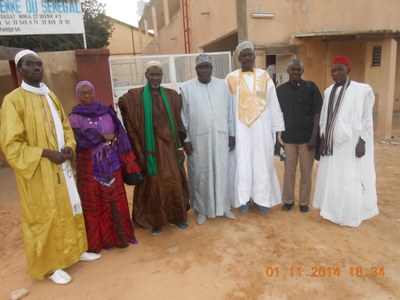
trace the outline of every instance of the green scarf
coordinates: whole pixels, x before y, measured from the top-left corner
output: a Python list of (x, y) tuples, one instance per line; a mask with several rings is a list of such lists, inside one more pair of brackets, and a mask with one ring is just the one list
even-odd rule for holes
[[(153, 125), (152, 99), (150, 87), (148, 83), (144, 86), (143, 97), (144, 116), (145, 126), (145, 140), (146, 156), (147, 170), (147, 174), (151, 176), (157, 175), (157, 164), (155, 154), (154, 130)], [(175, 130), (175, 126), (170, 107), (164, 90), (161, 86), (159, 89), (162, 99), (167, 111), (171, 128), (173, 134), (175, 149), (176, 150), (178, 149), (178, 145)]]

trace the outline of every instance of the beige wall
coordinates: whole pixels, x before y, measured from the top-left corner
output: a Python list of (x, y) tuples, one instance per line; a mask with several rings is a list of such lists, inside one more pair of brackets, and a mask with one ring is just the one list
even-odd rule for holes
[[(241, 0), (247, 2), (247, 10), (240, 12), (244, 15), (238, 17), (248, 21), (248, 39), (252, 41), (257, 48), (273, 45), (286, 45), (296, 43), (295, 34), (308, 34), (328, 32), (333, 33), (367, 32), (372, 31), (387, 30), (398, 31), (400, 27), (400, 19), (398, 15), (400, 0), (384, 0), (384, 4), (379, 0), (347, 0), (327, 1), (305, 0), (271, 0), (267, 1), (251, 0)], [(202, 48), (237, 32), (236, 0), (188, 0), (191, 52), (199, 52)], [(171, 20), (170, 24), (158, 29), (158, 37), (142, 52), (146, 54), (176, 54), (184, 52), (183, 26), (182, 11), (179, 11)], [(254, 19), (249, 16), (254, 12), (272, 12), (276, 14), (273, 19)], [(315, 60), (325, 54), (320, 52)], [(322, 50), (327, 45), (323, 45)]]
[(392, 127), (393, 109), (395, 94), (396, 84), (395, 80), (396, 76), (396, 60), (398, 45), (394, 39), (385, 39), (382, 43), (382, 53), (381, 66), (382, 70), (380, 76), (381, 88), (379, 92), (378, 112), (377, 121), (377, 135), (386, 139), (392, 137)]
[(132, 31), (128, 26), (124, 26), (118, 23), (113, 23), (114, 29), (112, 35), (108, 40), (109, 44), (107, 48), (110, 50), (110, 54), (135, 54), (135, 41), (132, 35)]
[[(305, 62), (305, 78), (315, 81), (322, 91), (331, 83), (329, 68), (331, 59), (338, 54), (349, 56), (354, 66), (350, 74), (354, 80), (370, 82), (379, 97), (380, 85), (378, 68), (371, 68), (368, 64), (371, 58), (372, 44), (366, 39), (354, 39), (354, 35), (344, 38), (339, 35), (335, 37), (332, 33), (342, 33), (380, 31), (398, 31), (400, 27), (400, 18), (396, 15), (400, 9), (400, 0), (385, 0), (384, 2), (377, 0), (349, 0), (326, 1), (304, 0), (271, 0), (267, 1), (251, 0), (244, 0), (247, 4), (247, 8), (238, 19), (247, 20), (248, 32), (248, 37), (259, 50), (270, 46), (295, 44), (299, 46), (297, 52), (292, 54), (297, 56)], [(191, 52), (200, 52), (202, 48), (237, 32), (236, 1), (232, 0), (188, 0)], [(180, 10), (171, 20), (170, 24), (158, 29), (159, 34), (148, 47), (144, 50), (144, 54), (175, 54), (184, 52), (183, 27), (182, 13)], [(255, 19), (250, 17), (253, 12), (271, 12), (276, 14), (273, 19)], [(325, 32), (330, 34), (327, 39), (323, 37), (315, 37), (295, 38), (295, 34), (321, 34)], [(257, 55), (257, 67), (266, 67), (264, 55)], [(397, 84), (395, 93), (398, 100), (400, 97), (400, 88)], [(400, 82), (400, 72), (396, 72), (396, 82)], [(396, 100), (394, 106), (400, 108), (400, 101)], [(398, 54), (397, 64), (400, 71), (400, 58)]]
[(61, 51), (57, 52), (38, 53), (44, 64), (44, 75), (43, 82), (57, 95), (61, 102), (66, 113), (69, 114), (74, 106), (76, 105), (75, 88), (78, 78), (76, 60), (74, 51)]
[[(320, 87), (321, 92), (332, 83), (330, 72), (330, 64), (334, 56), (339, 55), (347, 56), (351, 59), (352, 67), (350, 75), (353, 80), (370, 84), (374, 91), (376, 98), (375, 106), (374, 110), (376, 111), (382, 90), (386, 88), (386, 83), (382, 81), (382, 74), (386, 72), (382, 66), (371, 67), (373, 46), (382, 46), (382, 41), (371, 42), (359, 41), (324, 41), (320, 38), (309, 38), (305, 39), (298, 39), (297, 43), (300, 49), (297, 58), (301, 59), (304, 63), (305, 69), (303, 79), (313, 80)], [(395, 94), (393, 106), (394, 111), (400, 109), (400, 48), (398, 44), (397, 49), (397, 65)]]
[(397, 53), (397, 59), (396, 74), (395, 79), (396, 85), (395, 90), (394, 105), (394, 109), (396, 110), (400, 110), (400, 44), (398, 40)]
[(400, 1), (396, 0), (387, 0), (383, 1), (377, 0), (338, 0), (334, 1), (314, 0), (273, 0), (267, 1), (251, 0), (247, 0), (247, 15), (249, 16), (254, 12), (274, 12), (276, 16), (272, 19), (258, 19), (248, 18), (248, 35), (250, 40), (256, 45), (283, 44), (288, 43), (291, 35), (298, 33), (310, 33), (318, 31), (338, 32), (382, 30), (382, 29), (398, 31), (400, 27), (400, 19), (397, 14), (400, 10)]
[(10, 71), (9, 62), (4, 60), (0, 60), (0, 107), (3, 100), (4, 96), (10, 92), (14, 89), (13, 83)]
[(382, 44), (379, 42), (370, 42), (368, 43), (367, 44), (367, 58), (368, 58), (365, 62), (365, 82), (369, 84), (370, 84), (374, 91), (375, 95), (375, 99), (374, 110), (377, 110), (378, 104), (380, 100), (380, 91), (382, 87), (381, 85), (381, 81), (380, 79), (382, 71), (382, 66), (376, 66), (372, 67), (371, 65), (371, 61), (373, 49), (374, 46), (379, 46)]
[[(331, 60), (337, 55), (346, 56), (350, 58), (352, 65), (351, 73), (350, 74), (352, 79), (361, 82), (366, 82), (365, 73), (365, 61), (370, 61), (368, 55), (373, 55), (367, 53), (367, 43), (358, 40), (348, 41), (325, 41), (320, 38), (307, 38), (305, 39), (297, 39), (297, 43), (299, 46), (299, 50), (297, 54), (297, 58), (303, 61), (305, 70), (303, 77), (305, 79), (314, 81), (318, 86), (321, 92), (321, 93), (333, 82), (330, 73)], [(379, 87), (374, 82), (370, 83), (374, 89)]]
[[(70, 112), (72, 108), (76, 103), (75, 94), (75, 88), (77, 80), (77, 69), (75, 55), (75, 51), (60, 51), (58, 52), (54, 52), (38, 53), (43, 62), (44, 70), (43, 82), (59, 97), (66, 113)], [(0, 91), (1, 103), (5, 95), (12, 91), (14, 88), (8, 61), (0, 61)]]
[(182, 12), (180, 10), (176, 15), (171, 18), (169, 25), (163, 27), (161, 31), (149, 44), (143, 51), (143, 54), (147, 55), (168, 54), (176, 54), (185, 53), (184, 39), (183, 30)]
[[(44, 71), (43, 82), (57, 95), (61, 102), (66, 113), (69, 114), (76, 103), (75, 92), (75, 88), (77, 80), (77, 69), (75, 55), (75, 51), (61, 51), (55, 52), (38, 53), (42, 60), (44, 65)], [(14, 89), (8, 61), (0, 61), (0, 103), (2, 103), (4, 96)], [(4, 154), (0, 152), (0, 166), (4, 165)]]
[(202, 48), (206, 45), (218, 40), (228, 35), (237, 30), (236, 5), (236, 0), (199, 0), (191, 1), (189, 0), (189, 12), (191, 35), (191, 41), (192, 45), (191, 48), (193, 53), (202, 52)]
[(110, 50), (110, 55), (134, 55), (141, 54), (143, 49), (150, 43), (153, 38), (153, 35), (146, 35), (142, 33), (135, 27), (112, 19), (114, 29), (112, 35), (109, 39), (109, 44), (107, 48)]
[[(236, 2), (233, 0), (188, 0), (188, 7), (189, 11), (190, 47), (191, 53), (202, 52), (202, 48), (231, 34), (237, 30), (236, 11)], [(143, 52), (145, 55), (160, 54), (176, 54), (185, 53), (182, 10), (170, 19), (170, 24), (159, 29), (158, 35)]]
[(366, 43), (363, 41), (332, 41), (328, 42), (328, 53), (326, 61), (328, 65), (327, 80), (329, 85), (332, 81), (330, 73), (330, 69), (331, 63), (334, 57), (338, 55), (345, 56), (349, 58), (351, 62), (351, 68), (350, 75), (351, 79), (360, 82), (364, 82), (365, 80), (364, 76), (366, 56)]
[[(0, 109), (4, 98), (4, 96), (11, 92), (14, 89), (12, 77), (10, 71), (9, 62), (5, 60), (0, 60)], [(4, 167), (9, 165), (5, 162), (5, 157), (3, 153), (0, 148), (0, 168)]]
[[(316, 0), (270, 0), (266, 1), (254, 0), (188, 0), (191, 52), (200, 52), (203, 48), (218, 52), (225, 39), (231, 43), (244, 37), (253, 42), (257, 50), (256, 67), (266, 68), (265, 55), (276, 55), (277, 73), (283, 74), (289, 57), (296, 56), (304, 61), (305, 67), (304, 78), (315, 81), (322, 92), (331, 84), (330, 65), (334, 55), (347, 55), (352, 61), (351, 78), (356, 81), (365, 82), (371, 85), (376, 95), (375, 111), (381, 100), (388, 104), (389, 108), (400, 109), (400, 53), (398, 42), (393, 44), (394, 39), (400, 40), (400, 18), (397, 14), (400, 10), (400, 0), (338, 0), (334, 1)], [(180, 11), (171, 18), (169, 26), (159, 25), (158, 32), (159, 36), (142, 52), (146, 54), (175, 54), (184, 52), (182, 11)], [(382, 56), (382, 67), (371, 67), (373, 45), (387, 44), (389, 40), (398, 57), (391, 52), (390, 60)], [(276, 13), (273, 19), (253, 19), (251, 13)], [(395, 78), (394, 89), (390, 84), (389, 72)], [(157, 3), (162, 0), (154, 0), (150, 3)], [(237, 11), (237, 3), (242, 10)], [(234, 56), (233, 63), (238, 60)], [(238, 23), (245, 26), (238, 27)], [(393, 64), (396, 68), (393, 72)]]
[(311, 80), (315, 82), (319, 88), (322, 94), (327, 86), (331, 79), (329, 75), (328, 50), (328, 44), (319, 38), (306, 39), (308, 40), (300, 39), (295, 40), (299, 46), (299, 52), (297, 58), (302, 60), (304, 64), (304, 71), (303, 78), (307, 80)]

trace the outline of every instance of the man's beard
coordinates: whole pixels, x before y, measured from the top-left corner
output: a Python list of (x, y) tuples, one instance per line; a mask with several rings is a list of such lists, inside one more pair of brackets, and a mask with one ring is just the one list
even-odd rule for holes
[(151, 88), (156, 89), (160, 87), (160, 84), (156, 83), (158, 84), (151, 83), (150, 86)]

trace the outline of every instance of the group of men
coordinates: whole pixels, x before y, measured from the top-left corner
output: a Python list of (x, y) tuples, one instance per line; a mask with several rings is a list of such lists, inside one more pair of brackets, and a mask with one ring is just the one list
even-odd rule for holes
[[(300, 164), (299, 210), (304, 213), (308, 212), (312, 188), (312, 172), (315, 159), (320, 160), (313, 206), (320, 209), (322, 217), (344, 226), (358, 227), (363, 220), (378, 214), (374, 167), (372, 111), (374, 95), (370, 86), (349, 80), (350, 61), (347, 57), (336, 56), (332, 62), (331, 74), (335, 83), (326, 89), (323, 100), (316, 83), (302, 79), (304, 68), (302, 61), (292, 60), (288, 66), (289, 81), (275, 88), (273, 81), (266, 71), (254, 68), (255, 56), (252, 42), (244, 41), (236, 49), (241, 68), (230, 73), (224, 81), (211, 76), (213, 67), (211, 56), (203, 53), (196, 58), (196, 70), (198, 77), (183, 84), (181, 90), (183, 104), (182, 119), (188, 135), (183, 143), (188, 159), (189, 190), (192, 207), (197, 213), (197, 224), (203, 224), (206, 219), (224, 215), (229, 218), (235, 219), (230, 206), (238, 208), (241, 213), (247, 213), (252, 204), (264, 214), (283, 200), (282, 210), (291, 211), (295, 201), (296, 168)], [(283, 192), (282, 197), (274, 165), (274, 157), (282, 148), (285, 152)]]
[[(332, 61), (331, 74), (335, 83), (326, 89), (323, 100), (316, 84), (302, 79), (304, 67), (300, 60), (292, 60), (288, 67), (289, 81), (277, 88), (266, 71), (254, 68), (255, 52), (252, 42), (244, 41), (236, 49), (241, 68), (231, 72), (224, 81), (212, 76), (213, 65), (211, 56), (203, 53), (196, 57), (196, 69), (197, 77), (183, 84), (180, 95), (174, 90), (161, 87), (163, 73), (161, 63), (155, 61), (149, 62), (145, 75), (148, 83), (143, 87), (131, 89), (119, 99), (118, 105), (135, 154), (143, 170), (143, 181), (134, 189), (133, 223), (142, 228), (151, 228), (153, 236), (161, 234), (164, 225), (172, 224), (182, 229), (188, 229), (187, 212), (191, 207), (197, 214), (197, 223), (202, 224), (209, 218), (224, 216), (229, 219), (236, 219), (232, 206), (245, 215), (253, 204), (259, 211), (266, 213), (275, 205), (284, 202), (282, 209), (288, 212), (293, 206), (296, 168), (299, 161), (301, 174), (299, 199), (300, 211), (306, 213), (309, 209), (314, 158), (321, 154), (313, 205), (321, 210), (321, 216), (341, 225), (356, 227), (364, 220), (378, 214), (374, 168), (372, 110), (374, 96), (370, 86), (349, 80), (350, 60), (344, 57), (337, 57)], [(23, 85), (6, 96), (0, 111), (0, 143), (7, 160), (15, 171), (22, 208), (22, 226), (31, 277), (38, 279), (47, 276), (56, 283), (64, 284), (72, 279), (63, 269), (80, 260), (95, 260), (99, 255), (88, 253), (82, 211), (75, 185), (71, 180), (69, 160), (73, 158), (75, 143), (71, 128), (58, 98), (41, 82), (43, 73), (42, 62), (35, 52), (24, 50), (16, 55), (17, 70)], [(286, 154), (282, 197), (274, 163), (274, 154), (284, 147)], [(184, 166), (185, 152), (187, 157), (187, 180)]]

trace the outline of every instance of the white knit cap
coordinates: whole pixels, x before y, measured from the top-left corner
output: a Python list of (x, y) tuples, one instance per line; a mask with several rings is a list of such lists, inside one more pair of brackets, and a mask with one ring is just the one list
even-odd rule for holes
[(16, 65), (18, 64), (19, 60), (23, 57), (27, 55), (33, 55), (37, 57), (39, 57), (34, 51), (27, 49), (25, 50), (19, 51), (15, 56), (14, 60)]
[(239, 56), (241, 52), (246, 49), (250, 49), (254, 51), (254, 47), (253, 44), (249, 41), (245, 41), (241, 42), (236, 48), (236, 51)]
[(151, 67), (156, 66), (162, 68), (162, 64), (158, 61), (151, 61), (147, 63), (147, 67), (146, 69), (150, 68)]

